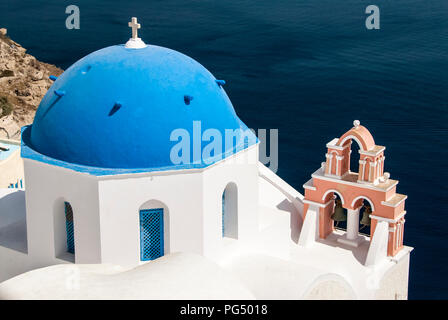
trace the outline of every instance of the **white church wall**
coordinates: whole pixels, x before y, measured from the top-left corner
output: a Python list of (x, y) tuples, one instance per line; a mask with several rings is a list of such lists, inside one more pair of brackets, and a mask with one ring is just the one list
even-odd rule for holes
[(342, 277), (336, 274), (326, 274), (317, 278), (305, 291), (301, 299), (310, 300), (353, 300), (357, 299), (357, 295), (349, 283)]
[(51, 259), (39, 260), (39, 261), (25, 253), (1, 246), (0, 247), (0, 261), (4, 263), (0, 263), (0, 283), (14, 277), (35, 269), (51, 265), (62, 264), (72, 264), (66, 260), (55, 258)]
[(410, 251), (409, 251), (391, 267), (387, 270), (381, 279), (378, 289), (375, 294), (375, 299), (380, 300), (407, 300), (408, 296), (409, 271), (410, 255)]
[(238, 229), (235, 233), (238, 239), (251, 239), (258, 230), (257, 210), (258, 206), (258, 146), (254, 146), (220, 162), (216, 163), (205, 169), (161, 172), (103, 177), (99, 183), (100, 210), (101, 222), (102, 263), (112, 263), (124, 265), (134, 265), (140, 263), (140, 237), (139, 222), (141, 209), (164, 208), (164, 232), (165, 254), (176, 252), (191, 252), (206, 255), (207, 250), (213, 252), (222, 246), (222, 194), (229, 182), (236, 185), (238, 201)]
[[(32, 160), (24, 159), (25, 171), (25, 178), (27, 182), (26, 195), (28, 246), (28, 254), (39, 265), (53, 264), (55, 257), (66, 259), (80, 263), (100, 263), (101, 259), (98, 206), (98, 183), (95, 177), (80, 173), (67, 169), (38, 162)], [(66, 245), (64, 200), (69, 202), (73, 209), (74, 219), (75, 257), (65, 252)]]
[[(238, 217), (237, 230), (237, 237), (239, 241), (249, 240), (254, 238), (258, 230), (258, 144), (251, 147), (240, 152), (233, 156), (211, 166), (204, 170), (204, 219), (203, 230), (205, 242), (204, 243), (204, 255), (209, 256), (214, 256), (217, 250), (221, 249), (228, 241), (222, 237), (222, 195), (227, 186), (230, 184), (236, 185), (237, 195), (237, 211)], [(235, 236), (235, 231), (231, 233)]]
[(260, 178), (259, 181), (259, 193), (260, 199), (259, 201), (261, 206), (263, 206), (273, 208), (277, 208), (281, 203), (285, 201), (286, 197), (279, 189), (273, 186), (270, 182), (265, 179)]
[(101, 225), (102, 263), (110, 263), (131, 266), (141, 263), (140, 254), (140, 209), (160, 208), (164, 209), (164, 229), (165, 254), (177, 252), (190, 252), (203, 254), (202, 224), (203, 200), (202, 194), (203, 186), (201, 170), (190, 170), (188, 171), (176, 171), (103, 177), (99, 184), (99, 190)]

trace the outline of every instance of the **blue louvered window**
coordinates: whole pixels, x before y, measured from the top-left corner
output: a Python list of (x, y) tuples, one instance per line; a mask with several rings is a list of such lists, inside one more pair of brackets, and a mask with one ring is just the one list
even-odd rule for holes
[(74, 228), (73, 211), (71, 206), (69, 202), (64, 202), (65, 208), (66, 231), (67, 239), (67, 250), (68, 252), (73, 254), (75, 253), (74, 236)]
[(140, 252), (142, 261), (153, 260), (164, 255), (164, 232), (163, 209), (159, 208), (160, 209), (149, 209), (140, 211)]

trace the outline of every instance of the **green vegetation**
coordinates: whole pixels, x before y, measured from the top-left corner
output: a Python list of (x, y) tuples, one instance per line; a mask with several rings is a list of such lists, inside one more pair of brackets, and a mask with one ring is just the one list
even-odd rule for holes
[(6, 96), (0, 96), (0, 117), (6, 116), (12, 113), (13, 109), (13, 105), (11, 104)]

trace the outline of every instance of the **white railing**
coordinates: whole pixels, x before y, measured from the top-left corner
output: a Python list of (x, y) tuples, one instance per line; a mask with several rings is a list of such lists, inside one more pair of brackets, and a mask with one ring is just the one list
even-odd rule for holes
[(259, 169), (259, 176), (261, 177), (284, 194), (297, 210), (302, 217), (303, 215), (303, 202), (304, 196), (268, 168), (263, 164), (260, 161), (258, 165)]

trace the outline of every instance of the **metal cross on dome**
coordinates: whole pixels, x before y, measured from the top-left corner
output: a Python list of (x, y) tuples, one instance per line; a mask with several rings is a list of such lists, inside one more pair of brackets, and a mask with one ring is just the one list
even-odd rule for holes
[(128, 25), (131, 29), (132, 27), (132, 39), (137, 39), (138, 37), (138, 29), (142, 28), (141, 27), (141, 25), (137, 22), (137, 18), (136, 17), (132, 17), (131, 22), (128, 23)]

